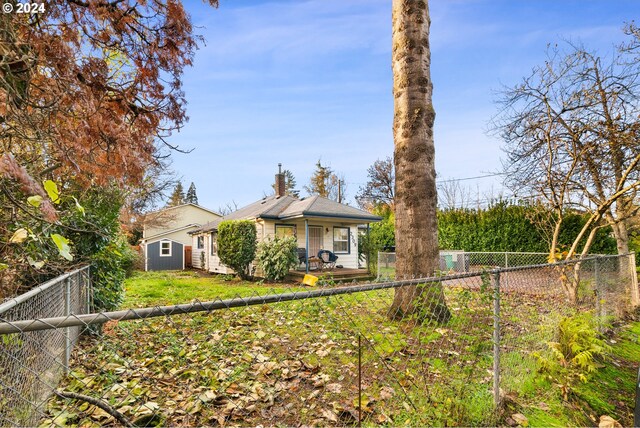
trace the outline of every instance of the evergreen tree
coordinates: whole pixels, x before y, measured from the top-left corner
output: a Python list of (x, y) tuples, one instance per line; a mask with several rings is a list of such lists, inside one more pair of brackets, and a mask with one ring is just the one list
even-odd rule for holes
[[(299, 196), (299, 190), (294, 189), (297, 185), (296, 180), (293, 174), (290, 170), (286, 169), (283, 172), (285, 179), (285, 195), (297, 197)], [(275, 184), (272, 184), (272, 188), (273, 188), (275, 192)]]
[(305, 191), (310, 195), (317, 195), (340, 202), (345, 199), (345, 193), (346, 187), (344, 177), (343, 175), (339, 176), (328, 166), (323, 166), (320, 159), (316, 164), (316, 169), (310, 179), (309, 185), (304, 187)]
[(198, 204), (198, 197), (197, 197), (195, 184), (192, 181), (191, 183), (186, 194), (185, 200), (185, 204), (186, 203)]
[(181, 182), (178, 182), (174, 189), (174, 190), (169, 199), (167, 206), (171, 207), (181, 205), (185, 203), (185, 196), (183, 187)]
[(328, 197), (329, 193), (328, 185), (330, 181), (330, 178), (333, 172), (329, 166), (323, 166), (320, 159), (316, 165), (316, 169), (310, 179), (309, 185), (304, 187), (307, 192), (311, 195), (318, 195), (324, 197)]

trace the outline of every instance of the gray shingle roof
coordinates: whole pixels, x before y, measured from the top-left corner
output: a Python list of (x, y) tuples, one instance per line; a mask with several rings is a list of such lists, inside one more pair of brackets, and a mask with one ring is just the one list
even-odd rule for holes
[(361, 220), (366, 222), (371, 221), (380, 221), (381, 217), (373, 215), (365, 211), (316, 195), (302, 200), (298, 200), (292, 203), (278, 215), (278, 219), (288, 219), (298, 217), (320, 217), (346, 219)]
[(203, 225), (197, 232), (215, 230), (220, 222), (226, 220), (255, 219), (259, 218), (270, 219), (287, 219), (311, 217), (316, 217), (360, 221), (366, 223), (380, 221), (381, 217), (374, 215), (367, 212), (317, 195), (302, 199), (287, 195), (281, 197), (271, 196), (255, 202), (221, 218)]

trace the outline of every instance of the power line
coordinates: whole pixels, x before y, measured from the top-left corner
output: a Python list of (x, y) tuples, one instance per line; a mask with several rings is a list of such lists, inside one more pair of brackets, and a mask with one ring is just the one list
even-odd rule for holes
[[(442, 180), (436, 180), (436, 184), (451, 182), (467, 181), (486, 178), (500, 176), (505, 174), (503, 173), (493, 173), (495, 174), (490, 174), (486, 175), (478, 176), (471, 177), (457, 178)], [(358, 185), (362, 185), (367, 183), (357, 182), (347, 182), (347, 184)]]
[(505, 175), (502, 173), (493, 173), (495, 174), (491, 174), (479, 176), (460, 178), (455, 179), (437, 180), (436, 179), (436, 183), (443, 183), (452, 182), (465, 181), (479, 179), (498, 176)]

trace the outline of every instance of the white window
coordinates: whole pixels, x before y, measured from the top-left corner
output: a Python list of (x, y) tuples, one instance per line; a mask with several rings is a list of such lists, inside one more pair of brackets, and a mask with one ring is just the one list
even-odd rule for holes
[(217, 253), (217, 233), (213, 233), (212, 232), (210, 242), (211, 240), (211, 255), (216, 255)]
[(295, 227), (294, 225), (276, 225), (275, 228), (275, 236), (278, 237), (283, 237), (296, 236), (296, 232)]
[(172, 242), (170, 241), (161, 241), (160, 244), (160, 256), (163, 257), (169, 257), (173, 254), (171, 252)]
[(337, 254), (341, 253), (343, 254), (347, 254), (350, 252), (349, 241), (349, 237), (350, 235), (348, 227), (334, 227), (333, 232), (333, 252)]
[(197, 249), (204, 249), (204, 236), (198, 236), (197, 239)]

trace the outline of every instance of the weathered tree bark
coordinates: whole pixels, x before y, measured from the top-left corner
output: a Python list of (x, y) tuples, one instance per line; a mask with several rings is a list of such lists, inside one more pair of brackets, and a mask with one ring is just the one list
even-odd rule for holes
[[(407, 277), (428, 277), (434, 275), (439, 264), (436, 206), (437, 198), (435, 179), (433, 128), (435, 114), (432, 104), (432, 84), (430, 76), (429, 16), (427, 0), (392, 0), (392, 60), (394, 84), (394, 162), (396, 173), (395, 185), (396, 277), (400, 279)], [(390, 317), (398, 319), (414, 315), (419, 321), (430, 320), (446, 323), (451, 317), (440, 283), (430, 283), (421, 286), (403, 287), (395, 290), (395, 297), (389, 312)]]
[(618, 254), (629, 254), (629, 239), (628, 232), (625, 219), (618, 222), (612, 225), (613, 233), (616, 240)]

